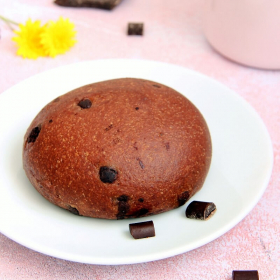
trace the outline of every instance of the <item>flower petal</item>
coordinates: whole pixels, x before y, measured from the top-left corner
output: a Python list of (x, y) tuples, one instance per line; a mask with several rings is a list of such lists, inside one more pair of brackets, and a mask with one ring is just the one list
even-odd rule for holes
[(44, 31), (41, 35), (41, 43), (44, 47), (45, 52), (50, 56), (54, 57), (59, 54), (62, 54), (69, 50), (77, 42), (74, 38), (77, 32), (74, 29), (74, 24), (70, 22), (67, 18), (60, 17), (56, 22), (52, 21), (49, 21)]
[(41, 35), (44, 31), (46, 27), (45, 26), (41, 26), (41, 22), (38, 20), (34, 21), (33, 23), (31, 19), (28, 19), (25, 24), (19, 24), (19, 30), (14, 31), (14, 32), (17, 36), (13, 37), (12, 40), (16, 43), (18, 47), (17, 54), (18, 55), (22, 56), (24, 58), (28, 58), (35, 59), (41, 56), (46, 56), (46, 53), (41, 42)]

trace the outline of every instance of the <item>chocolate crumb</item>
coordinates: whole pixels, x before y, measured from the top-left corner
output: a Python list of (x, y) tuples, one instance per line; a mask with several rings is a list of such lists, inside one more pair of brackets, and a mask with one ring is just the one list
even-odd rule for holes
[(143, 198), (139, 198), (138, 200), (141, 204), (142, 202), (143, 204), (144, 200)]
[(135, 110), (139, 110), (139, 107), (135, 107)]
[(41, 126), (35, 126), (37, 127), (33, 128), (28, 137), (27, 140), (28, 143), (34, 143), (39, 135), (39, 134), (41, 130)]
[(160, 88), (160, 86), (156, 84), (153, 84), (154, 87)]
[(113, 128), (113, 124), (110, 124), (109, 126), (105, 128), (105, 131), (108, 131)]
[(143, 31), (144, 25), (143, 23), (128, 23), (128, 35), (138, 35), (142, 36), (143, 35)]
[(100, 179), (103, 183), (107, 183), (111, 184), (112, 183), (117, 179), (118, 173), (117, 171), (111, 168), (106, 166), (101, 166), (99, 172)]
[(49, 119), (49, 123), (52, 123), (53, 122), (52, 118), (50, 121)]
[(138, 158), (137, 157), (137, 161), (138, 161), (141, 168), (144, 169), (144, 165), (142, 161)]

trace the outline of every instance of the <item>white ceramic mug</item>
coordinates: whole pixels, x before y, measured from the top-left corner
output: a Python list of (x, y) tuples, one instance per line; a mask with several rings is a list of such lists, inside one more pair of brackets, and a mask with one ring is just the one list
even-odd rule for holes
[(268, 69), (280, 69), (280, 0), (205, 0), (203, 20), (203, 27), (206, 38), (215, 49), (226, 57), (237, 62), (250, 66)]

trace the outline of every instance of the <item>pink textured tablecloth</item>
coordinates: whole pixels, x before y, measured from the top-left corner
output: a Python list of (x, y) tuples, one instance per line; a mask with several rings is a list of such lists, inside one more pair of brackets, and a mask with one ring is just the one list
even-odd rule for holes
[[(224, 58), (214, 51), (205, 39), (202, 29), (202, 11), (204, 0), (176, 0), (172, 1), (162, 0), (125, 0), (112, 11), (85, 8), (81, 9), (58, 7), (50, 0), (15, 0), (5, 1), (1, 0), (0, 5), (0, 14), (23, 24), (28, 18), (41, 20), (45, 22), (51, 19), (56, 20), (61, 15), (68, 18), (75, 23), (78, 43), (68, 52), (55, 58), (42, 58), (35, 60), (23, 59), (16, 55), (16, 48), (11, 39), (14, 35), (4, 22), (0, 22), (1, 33), (0, 50), (0, 93), (30, 76), (59, 66), (81, 61), (99, 59), (122, 58), (145, 59), (172, 63), (198, 71), (215, 79), (232, 89), (254, 107), (263, 120), (271, 136), (274, 152), (274, 167), (270, 182), (263, 196), (251, 212), (236, 226), (224, 235), (204, 246), (189, 252), (162, 260), (140, 264), (113, 266), (91, 265), (71, 262), (44, 255), (19, 245), (0, 233), (0, 279), (10, 280), (25, 279), (188, 279), (231, 279), (232, 270), (246, 269), (259, 271), (260, 279), (273, 280), (280, 279), (280, 160), (280, 71), (259, 70), (238, 65)], [(126, 36), (126, 29), (128, 21), (145, 22), (144, 36)]]

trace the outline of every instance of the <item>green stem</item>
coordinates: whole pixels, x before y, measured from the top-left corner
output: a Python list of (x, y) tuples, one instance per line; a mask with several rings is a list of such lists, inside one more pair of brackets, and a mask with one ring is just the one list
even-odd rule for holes
[(16, 25), (20, 25), (16, 22), (11, 20), (4, 17), (0, 15), (0, 19), (1, 19), (6, 23), (8, 24), (11, 23)]

